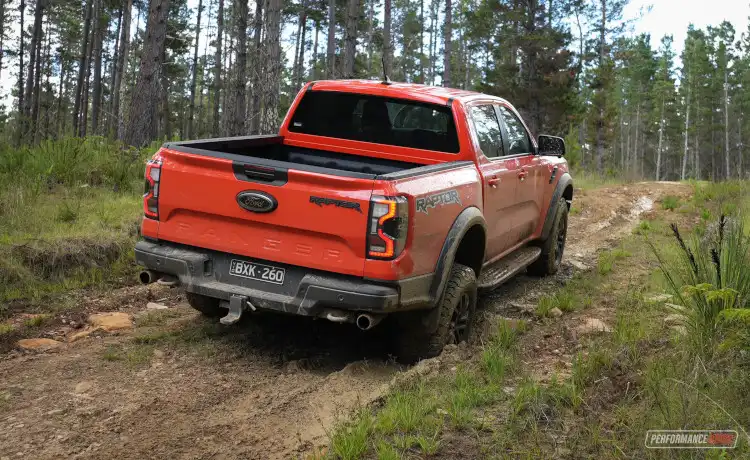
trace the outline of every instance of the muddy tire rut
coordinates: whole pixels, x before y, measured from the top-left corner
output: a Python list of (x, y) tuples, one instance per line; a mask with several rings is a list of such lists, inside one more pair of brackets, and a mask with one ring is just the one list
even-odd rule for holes
[[(351, 327), (300, 318), (273, 316), (253, 318), (219, 332), (186, 305), (176, 289), (140, 287), (114, 291), (99, 302), (136, 316), (136, 328), (118, 333), (100, 333), (43, 353), (13, 351), (0, 357), (0, 458), (99, 458), (103, 459), (182, 458), (235, 458), (264, 459), (300, 457), (327, 443), (327, 435), (337, 418), (380, 397), (394, 378), (404, 378), (404, 368), (391, 360), (385, 347), (387, 329), (377, 327), (365, 334)], [(520, 306), (553, 288), (582, 267), (595, 263), (596, 251), (615, 245), (663, 195), (689, 195), (690, 187), (671, 183), (643, 183), (576, 193), (575, 206), (580, 211), (571, 216), (563, 270), (554, 277), (543, 279), (521, 276), (483, 298), (482, 320), (496, 316), (514, 316)], [(144, 314), (145, 302), (125, 303), (123, 296), (143, 298), (148, 289), (162, 289), (144, 297), (162, 297), (170, 312), (163, 324), (145, 326), (137, 319)], [(185, 331), (211, 331), (192, 338)]]

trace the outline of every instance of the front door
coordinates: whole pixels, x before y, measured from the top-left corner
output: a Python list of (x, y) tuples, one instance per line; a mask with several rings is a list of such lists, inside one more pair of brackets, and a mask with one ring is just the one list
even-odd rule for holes
[(513, 237), (519, 241), (524, 241), (532, 237), (540, 222), (541, 216), (542, 197), (544, 189), (542, 165), (539, 157), (535, 154), (533, 145), (527, 129), (518, 116), (509, 108), (503, 105), (498, 105), (498, 112), (504, 129), (503, 131), (507, 141), (508, 154), (517, 160), (519, 168), (517, 172), (516, 202), (518, 206), (516, 217), (511, 232)]
[(518, 243), (518, 239), (513, 236), (513, 215), (517, 210), (515, 202), (518, 168), (518, 163), (516, 159), (505, 159), (501, 129), (494, 107), (491, 103), (471, 106), (469, 110), (478, 142), (483, 155), (479, 155), (478, 164), (483, 182), (484, 204), (484, 215), (488, 228), (486, 253), (485, 260), (489, 261), (494, 259), (506, 252)]

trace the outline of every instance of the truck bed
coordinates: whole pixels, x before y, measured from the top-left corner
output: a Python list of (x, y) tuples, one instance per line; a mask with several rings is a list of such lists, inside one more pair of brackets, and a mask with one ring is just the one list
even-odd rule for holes
[[(232, 137), (168, 143), (163, 147), (183, 152), (242, 161), (251, 161), (256, 164), (289, 168), (293, 165), (295, 169), (317, 172), (316, 168), (325, 168), (327, 174), (353, 173), (353, 177), (369, 179), (426, 166), (422, 164), (338, 153), (331, 151), (296, 147), (285, 145), (281, 136), (273, 135), (256, 136)], [(267, 161), (257, 162), (258, 159)]]

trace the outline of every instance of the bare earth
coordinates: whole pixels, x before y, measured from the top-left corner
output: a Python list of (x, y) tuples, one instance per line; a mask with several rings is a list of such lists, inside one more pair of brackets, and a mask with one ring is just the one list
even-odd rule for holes
[[(159, 332), (168, 331), (180, 337), (212, 327), (183, 303), (179, 290), (158, 286), (139, 286), (114, 291), (105, 296), (81, 299), (81, 311), (47, 329), (42, 336), (63, 340), (79, 329), (85, 314), (97, 311), (123, 311), (136, 317), (135, 329), (109, 333), (100, 332), (46, 352), (37, 353), (14, 350), (0, 357), (0, 459), (23, 458), (55, 459), (60, 458), (134, 459), (151, 458), (235, 458), (264, 459), (302, 457), (327, 443), (327, 434), (337, 417), (380, 397), (394, 377), (403, 376), (404, 369), (388, 358), (378, 327), (365, 335), (352, 327), (288, 317), (252, 318), (229, 330), (177, 341), (159, 340)], [(571, 216), (564, 270), (556, 278), (540, 279), (522, 276), (491, 294), (485, 301), (484, 317), (503, 314), (576, 271), (595, 264), (596, 251), (612, 246), (666, 195), (689, 195), (691, 188), (675, 183), (641, 183), (582, 192), (577, 190), (574, 206), (581, 211)], [(138, 321), (147, 313), (146, 302), (155, 299), (168, 306), (162, 322)], [(549, 369), (542, 352), (532, 364), (542, 377)], [(135, 336), (156, 337), (151, 345), (134, 343)]]

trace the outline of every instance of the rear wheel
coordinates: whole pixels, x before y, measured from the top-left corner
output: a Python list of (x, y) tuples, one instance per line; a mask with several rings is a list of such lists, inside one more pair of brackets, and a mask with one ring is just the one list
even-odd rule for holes
[(556, 205), (557, 209), (554, 218), (553, 224), (548, 237), (541, 245), (542, 251), (540, 257), (532, 264), (528, 267), (528, 272), (534, 275), (543, 276), (555, 274), (559, 270), (561, 263), (566, 241), (568, 222), (568, 206), (565, 199), (561, 198)]
[(200, 312), (204, 316), (213, 318), (222, 317), (228, 313), (228, 309), (220, 307), (220, 300), (218, 299), (188, 292), (186, 296), (188, 302), (191, 307)]
[(446, 344), (464, 342), (469, 339), (477, 301), (477, 294), (476, 275), (472, 269), (459, 264), (454, 264), (442, 298), (437, 308), (439, 316), (437, 328), (433, 331), (429, 331), (419, 319), (400, 326), (397, 337), (396, 352), (399, 361), (410, 364), (420, 360), (437, 356), (441, 353)]

